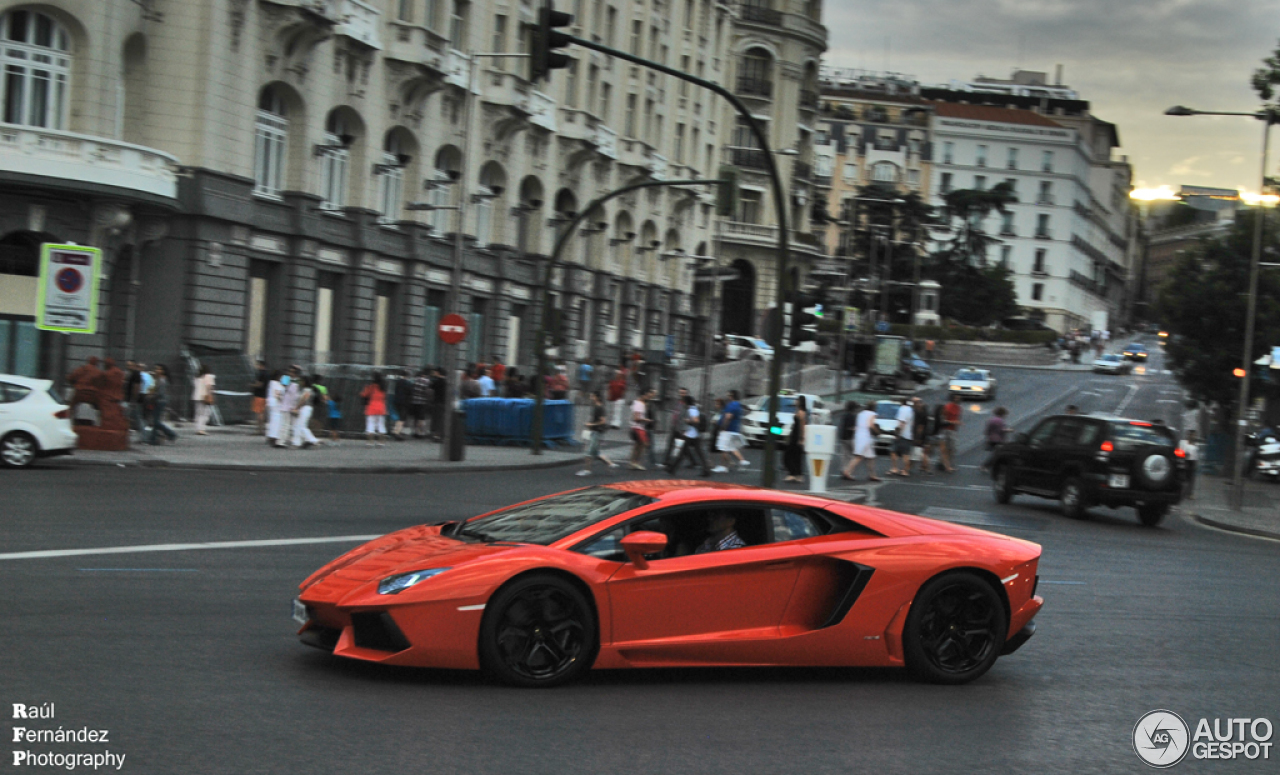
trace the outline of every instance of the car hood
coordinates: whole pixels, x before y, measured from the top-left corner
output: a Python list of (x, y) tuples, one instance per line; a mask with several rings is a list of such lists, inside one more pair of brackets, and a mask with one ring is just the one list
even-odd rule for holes
[(350, 551), (323, 567), (303, 582), (301, 586), (304, 590), (320, 580), (331, 576), (351, 581), (372, 581), (402, 572), (458, 565), (505, 553), (526, 545), (511, 543), (473, 543), (439, 535), (440, 526), (421, 526), (396, 532), (370, 542)]

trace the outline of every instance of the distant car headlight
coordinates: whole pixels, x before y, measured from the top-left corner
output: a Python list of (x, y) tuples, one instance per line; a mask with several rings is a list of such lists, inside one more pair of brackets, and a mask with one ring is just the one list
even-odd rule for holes
[(394, 595), (419, 583), (450, 569), (448, 568), (435, 568), (396, 575), (382, 580), (378, 587), (378, 593), (384, 595)]

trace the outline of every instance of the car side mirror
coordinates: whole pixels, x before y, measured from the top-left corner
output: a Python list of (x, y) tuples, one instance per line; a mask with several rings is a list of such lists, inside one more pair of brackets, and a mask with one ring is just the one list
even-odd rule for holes
[(668, 539), (665, 534), (654, 531), (639, 531), (629, 534), (621, 539), (621, 545), (629, 560), (640, 570), (646, 569), (648, 565), (645, 555), (663, 551), (667, 547)]

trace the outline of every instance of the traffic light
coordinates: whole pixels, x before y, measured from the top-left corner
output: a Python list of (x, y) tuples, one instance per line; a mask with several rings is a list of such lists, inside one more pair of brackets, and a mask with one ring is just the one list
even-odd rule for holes
[(817, 340), (817, 327), (819, 306), (815, 298), (801, 294), (797, 294), (789, 305), (788, 336), (788, 345), (793, 348), (804, 342)]
[(573, 14), (554, 10), (553, 4), (549, 2), (540, 9), (538, 20), (532, 31), (530, 62), (530, 81), (535, 83), (550, 76), (550, 70), (567, 68), (570, 60), (569, 55), (559, 50), (570, 44), (571, 36), (556, 29), (569, 26), (573, 21)]

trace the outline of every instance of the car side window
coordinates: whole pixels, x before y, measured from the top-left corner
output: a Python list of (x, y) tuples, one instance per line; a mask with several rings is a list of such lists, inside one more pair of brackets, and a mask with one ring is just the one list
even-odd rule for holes
[(1081, 429), (1076, 441), (1077, 445), (1087, 447), (1096, 445), (1100, 436), (1101, 430), (1100, 425), (1095, 422), (1086, 422)]
[(1043, 422), (1032, 431), (1030, 438), (1032, 445), (1037, 446), (1042, 446), (1047, 444), (1052, 437), (1058, 425), (1058, 420), (1050, 419)]
[(825, 523), (811, 515), (786, 509), (772, 508), (770, 514), (774, 543), (813, 537), (825, 534), (829, 528)]
[(1067, 447), (1072, 446), (1076, 443), (1082, 423), (1078, 420), (1072, 419), (1064, 419), (1059, 422), (1050, 442), (1054, 447)]
[(578, 552), (604, 560), (615, 562), (625, 562), (627, 559), (620, 542), (622, 538), (626, 533), (625, 527), (618, 527), (604, 533), (588, 543), (577, 548)]
[(10, 383), (0, 383), (0, 403), (13, 403), (23, 399), (31, 392), (30, 388)]

